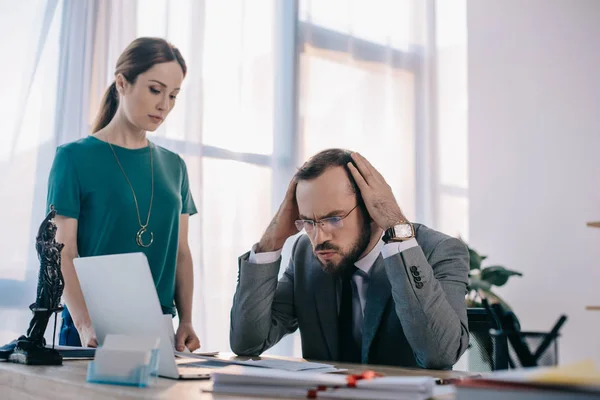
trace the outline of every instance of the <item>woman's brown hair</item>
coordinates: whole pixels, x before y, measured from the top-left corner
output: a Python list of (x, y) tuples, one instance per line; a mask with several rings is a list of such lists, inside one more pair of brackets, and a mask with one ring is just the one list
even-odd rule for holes
[[(115, 71), (115, 78), (118, 74), (122, 74), (129, 83), (134, 84), (138, 76), (148, 70), (156, 64), (173, 61), (177, 61), (181, 67), (185, 78), (187, 70), (186, 64), (179, 50), (174, 46), (162, 38), (142, 37), (134, 40), (124, 51), (117, 60)], [(96, 133), (107, 125), (113, 118), (118, 108), (119, 102), (119, 95), (116, 86), (116, 82), (114, 81), (106, 91), (101, 102), (101, 107), (96, 117), (93, 127), (92, 133)]]

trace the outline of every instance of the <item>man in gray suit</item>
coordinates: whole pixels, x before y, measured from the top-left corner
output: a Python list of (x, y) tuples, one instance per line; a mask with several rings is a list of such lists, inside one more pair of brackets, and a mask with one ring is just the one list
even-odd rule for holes
[[(465, 296), (468, 278), (469, 256), (466, 247), (461, 241), (418, 224), (411, 224), (404, 216), (389, 186), (379, 172), (360, 154), (331, 148), (315, 155), (296, 174), (277, 213), (258, 244), (249, 252), (239, 258), (238, 283), (231, 312), (230, 345), (237, 355), (258, 355), (273, 346), (284, 336), (300, 328), (303, 356), (307, 359), (442, 369), (451, 368), (467, 348), (468, 336)], [(281, 279), (277, 280), (284, 241), (299, 231), (306, 231), (293, 246), (290, 263)]]

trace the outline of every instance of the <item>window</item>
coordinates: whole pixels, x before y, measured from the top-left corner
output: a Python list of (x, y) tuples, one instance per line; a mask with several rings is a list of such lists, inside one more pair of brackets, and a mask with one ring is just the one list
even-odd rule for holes
[[(16, 2), (1, 14), (0, 35), (12, 38), (1, 42), (0, 51), (10, 56), (11, 62), (3, 63), (1, 76), (4, 93), (10, 94), (0, 98), (0, 126), (5, 138), (5, 145), (0, 148), (0, 165), (3, 171), (0, 178), (0, 205), (3, 215), (3, 223), (0, 232), (0, 253), (4, 256), (0, 268), (0, 343), (4, 344), (24, 334), (32, 315), (27, 307), (36, 300), (36, 288), (40, 264), (35, 249), (35, 239), (45, 206), (48, 157), (54, 154), (52, 135), (55, 117), (56, 89), (59, 61), (59, 44), (63, 1), (50, 5), (44, 1)], [(39, 182), (41, 187), (28, 183)]]
[(274, 76), (274, 35), (275, 0), (257, 0), (236, 2), (181, 0), (176, 1), (152, 0), (137, 8), (137, 36), (163, 36), (180, 49), (188, 65), (188, 74), (175, 108), (163, 126), (153, 135), (156, 142), (179, 153), (186, 161), (192, 192), (200, 213), (190, 219), (190, 240), (195, 266), (195, 291), (194, 320), (203, 345), (220, 349), (229, 349), (229, 313), (237, 280), (237, 257), (249, 250), (260, 237), (272, 217), (274, 130), (273, 88)]
[(469, 236), (468, 223), (469, 202), (468, 195), (468, 140), (467, 51), (467, 42), (466, 1), (436, 0), (436, 22), (437, 90), (437, 112), (435, 116), (437, 127), (438, 192), (439, 196), (437, 213), (438, 229), (452, 236), (460, 236), (467, 241)]
[(421, 148), (417, 138), (424, 133), (426, 116), (423, 101), (426, 89), (424, 33), (426, 26), (425, 9), (422, 2), (390, 0), (369, 1), (363, 0), (325, 2), (301, 0), (299, 11), (299, 142), (300, 159), (304, 159), (325, 148), (338, 147), (359, 151), (382, 173), (392, 188), (405, 214), (412, 219), (426, 212), (418, 209), (418, 195), (417, 164), (425, 149)]

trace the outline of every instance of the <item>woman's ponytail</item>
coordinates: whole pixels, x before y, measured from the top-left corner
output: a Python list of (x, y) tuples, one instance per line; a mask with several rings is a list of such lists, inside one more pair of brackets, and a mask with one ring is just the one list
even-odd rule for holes
[(102, 99), (101, 107), (97, 115), (93, 126), (92, 133), (95, 133), (107, 126), (114, 116), (118, 108), (119, 100), (119, 95), (116, 86), (116, 84), (113, 80), (113, 82), (106, 91)]

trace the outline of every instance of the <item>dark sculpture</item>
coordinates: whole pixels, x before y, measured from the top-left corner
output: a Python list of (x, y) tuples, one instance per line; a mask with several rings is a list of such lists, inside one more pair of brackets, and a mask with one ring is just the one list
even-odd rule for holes
[[(61, 270), (61, 254), (64, 244), (55, 241), (57, 228), (53, 220), (56, 215), (54, 208), (50, 205), (50, 211), (40, 226), (36, 240), (36, 249), (40, 263), (38, 279), (36, 302), (29, 306), (34, 315), (30, 323), (26, 336), (22, 336), (7, 345), (0, 347), (0, 358), (18, 363), (33, 365), (62, 365), (62, 356), (54, 349), (45, 347), (46, 343), (44, 336), (50, 317), (54, 314), (63, 310), (60, 302), (64, 287), (64, 282)], [(55, 317), (55, 326), (56, 330), (56, 314)]]

